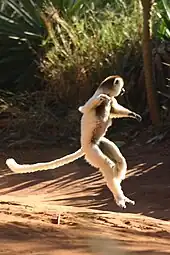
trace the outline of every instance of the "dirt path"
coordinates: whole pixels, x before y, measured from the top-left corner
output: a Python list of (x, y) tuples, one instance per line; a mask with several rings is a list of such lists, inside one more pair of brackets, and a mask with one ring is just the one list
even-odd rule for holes
[(35, 162), (41, 160), (49, 160), (64, 155), (65, 153), (56, 149), (5, 151), (0, 152), (0, 164), (1, 168), (0, 175), (0, 254), (9, 255), (21, 254), (30, 255), (68, 255), (73, 254), (77, 255), (106, 254), (150, 254), (157, 255), (170, 254), (170, 188), (169, 155), (170, 153), (169, 142), (167, 142), (153, 147), (149, 146), (145, 149), (137, 146), (126, 149), (123, 152), (127, 159), (129, 169), (127, 177), (123, 184), (123, 189), (128, 196), (136, 201), (136, 205), (128, 207), (126, 211), (121, 211), (115, 204), (111, 194), (105, 185), (99, 172), (90, 167), (82, 160), (55, 170), (45, 171), (27, 174), (9, 174), (9, 170), (5, 167), (4, 162), (7, 157), (12, 156), (16, 158), (19, 162)]

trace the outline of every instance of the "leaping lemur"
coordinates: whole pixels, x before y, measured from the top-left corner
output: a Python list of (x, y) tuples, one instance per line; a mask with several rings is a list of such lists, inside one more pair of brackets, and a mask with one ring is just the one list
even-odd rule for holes
[(125, 177), (127, 166), (125, 159), (116, 145), (108, 139), (104, 137), (107, 130), (111, 123), (112, 118), (130, 117), (141, 121), (141, 116), (118, 104), (115, 98), (124, 91), (123, 85), (124, 85), (122, 77), (116, 76), (110, 76), (104, 80), (91, 98), (87, 101), (85, 105), (78, 109), (82, 112), (81, 125), (81, 148), (74, 153), (50, 162), (24, 165), (17, 164), (14, 159), (7, 159), (6, 164), (15, 172), (31, 172), (39, 170), (46, 170), (51, 168), (55, 168), (70, 162), (84, 155), (88, 163), (95, 167), (100, 169), (106, 181), (108, 187), (113, 194), (116, 202), (121, 208), (126, 208), (126, 202), (134, 204), (134, 201), (130, 200), (129, 198), (125, 197), (121, 188), (121, 182)]
[[(115, 77), (113, 84), (109, 78), (105, 84), (103, 84), (105, 89), (105, 94), (100, 93), (94, 96), (80, 109), (83, 114), (81, 121), (81, 146), (84, 152), (86, 161), (94, 167), (99, 169), (103, 175), (107, 185), (113, 195), (117, 205), (123, 208), (126, 208), (126, 203), (136, 204), (135, 202), (126, 197), (123, 192), (121, 188), (121, 183), (125, 176), (127, 169), (127, 164), (125, 159), (116, 145), (108, 139), (104, 137), (106, 133), (108, 128), (112, 123), (111, 118), (120, 117), (131, 117), (135, 118), (141, 122), (141, 116), (119, 105), (114, 97), (118, 96), (121, 92), (123, 88), (123, 83), (121, 83), (122, 79), (119, 77)], [(113, 94), (110, 94), (111, 89)], [(109, 93), (106, 92), (108, 88)]]
[[(83, 108), (87, 105), (100, 94), (105, 94), (111, 97), (112, 99), (112, 105), (110, 114), (110, 118), (119, 118), (126, 117), (135, 118), (139, 120), (140, 120), (140, 116), (133, 112), (125, 108), (119, 104), (115, 98), (116, 97), (121, 93), (124, 93), (124, 87), (123, 89), (124, 84), (123, 79), (119, 76), (110, 76), (103, 80), (98, 88), (92, 97), (88, 100), (84, 106), (80, 107), (79, 106), (79, 111), (83, 113)], [(8, 166), (13, 172), (22, 173), (38, 171), (53, 169), (57, 168), (66, 164), (70, 163), (83, 156), (84, 156), (84, 152), (82, 147), (75, 152), (58, 159), (56, 159), (52, 161), (40, 163), (30, 164), (19, 164), (12, 158), (6, 159), (6, 163)], [(85, 124), (83, 128), (87, 130), (87, 125)]]

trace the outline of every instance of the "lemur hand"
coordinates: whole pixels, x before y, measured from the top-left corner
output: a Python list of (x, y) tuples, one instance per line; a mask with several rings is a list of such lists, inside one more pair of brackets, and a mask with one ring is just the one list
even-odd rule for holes
[(98, 98), (102, 103), (104, 101), (111, 102), (111, 97), (107, 96), (109, 95), (104, 94), (100, 94), (99, 96), (98, 94)]
[(130, 114), (129, 112), (129, 117), (136, 119), (139, 123), (140, 122), (142, 121), (142, 117), (138, 114), (134, 113), (136, 112), (131, 112)]
[(142, 117), (138, 114), (136, 114), (136, 117), (135, 117), (138, 122), (141, 122), (142, 121)]

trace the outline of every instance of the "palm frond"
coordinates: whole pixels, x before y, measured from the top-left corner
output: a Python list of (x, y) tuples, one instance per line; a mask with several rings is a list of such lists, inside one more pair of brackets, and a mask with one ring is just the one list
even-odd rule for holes
[[(47, 34), (45, 30), (44, 22), (41, 17), (41, 11), (39, 7), (31, 0), (26, 1), (22, 0), (17, 2), (13, 0), (6, 1), (6, 5), (10, 11), (13, 15), (10, 15), (3, 10), (0, 11), (0, 69), (3, 70), (3, 74), (0, 78), (0, 87), (7, 87), (12, 85), (15, 86), (23, 86), (29, 83), (32, 85), (37, 81), (34, 79), (36, 71), (36, 62), (40, 57), (41, 43), (43, 39)], [(30, 73), (30, 66), (34, 66), (34, 70), (32, 69)], [(20, 84), (21, 80), (25, 83)], [(30, 79), (26, 79), (29, 75)]]

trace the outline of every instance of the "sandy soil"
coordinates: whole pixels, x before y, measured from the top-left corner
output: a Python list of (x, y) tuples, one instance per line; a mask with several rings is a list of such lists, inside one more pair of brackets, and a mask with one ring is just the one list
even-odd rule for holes
[(27, 174), (10, 174), (4, 163), (6, 158), (11, 156), (16, 158), (17, 162), (33, 162), (50, 160), (65, 155), (65, 152), (55, 148), (49, 149), (20, 150), (0, 151), (0, 254), (9, 255), (21, 254), (30, 255), (85, 255), (100, 254), (104, 255), (117, 254), (140, 254), (163, 255), (170, 254), (170, 175), (169, 168), (170, 140), (158, 145), (148, 146), (145, 149), (137, 144), (122, 151), (127, 159), (129, 168), (127, 178), (123, 183), (123, 189), (128, 196), (136, 201), (136, 206), (130, 206), (125, 210), (120, 210), (115, 204), (112, 195), (105, 185), (99, 172), (86, 164), (82, 159), (71, 164), (58, 169)]

